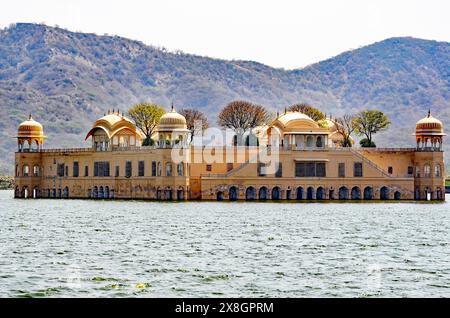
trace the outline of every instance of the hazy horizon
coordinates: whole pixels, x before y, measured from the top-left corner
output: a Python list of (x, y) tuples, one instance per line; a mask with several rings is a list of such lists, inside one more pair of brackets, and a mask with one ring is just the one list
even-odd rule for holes
[(49, 26), (57, 26), (76, 32), (116, 35), (173, 51), (180, 50), (186, 53), (229, 60), (251, 60), (274, 67), (289, 69), (300, 68), (335, 56), (343, 52), (394, 37), (409, 37), (450, 42), (450, 20), (445, 17), (450, 10), (450, 2), (443, 0), (415, 1), (364, 1), (348, 0), (344, 2), (320, 0), (313, 3), (302, 1), (296, 2), (284, 0), (274, 1), (247, 1), (242, 3), (237, 0), (211, 2), (204, 0), (194, 0), (186, 2), (176, 0), (144, 2), (133, 0), (125, 2), (117, 0), (78, 1), (72, 0), (63, 1), (45, 0), (41, 1), (17, 0), (4, 3), (4, 10), (0, 11), (0, 27), (4, 28), (13, 23), (44, 23)]

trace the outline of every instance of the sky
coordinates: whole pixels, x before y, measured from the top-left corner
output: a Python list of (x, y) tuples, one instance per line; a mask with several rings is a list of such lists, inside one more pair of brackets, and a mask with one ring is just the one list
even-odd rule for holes
[(450, 41), (450, 0), (299, 0), (295, 1), (281, 0), (225, 0), (38, 0), (2, 0), (0, 12), (0, 27), (4, 28), (12, 23), (21, 22), (44, 23), (51, 26), (57, 25), (72, 31), (117, 35), (140, 41), (146, 44), (164, 47), (171, 51), (179, 50), (189, 53), (225, 59), (252, 60), (276, 67), (289, 69), (298, 68), (332, 57), (342, 52), (396, 36), (407, 36), (440, 41)]

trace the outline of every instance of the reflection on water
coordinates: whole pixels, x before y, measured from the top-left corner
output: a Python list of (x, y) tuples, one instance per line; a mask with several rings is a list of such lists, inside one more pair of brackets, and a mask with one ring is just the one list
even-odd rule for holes
[(419, 203), (337, 204), (303, 203), (226, 203), (206, 202), (164, 203), (139, 201), (35, 200), (13, 200), (11, 191), (0, 191), (0, 297), (263, 297), (381, 297), (450, 296), (450, 203), (428, 204)]

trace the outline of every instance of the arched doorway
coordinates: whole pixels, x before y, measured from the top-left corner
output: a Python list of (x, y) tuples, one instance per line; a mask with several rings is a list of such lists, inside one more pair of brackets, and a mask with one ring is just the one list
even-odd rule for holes
[(373, 188), (369, 186), (364, 189), (364, 200), (372, 200), (373, 198)]
[(361, 192), (359, 187), (356, 186), (352, 188), (351, 193), (351, 199), (354, 200), (361, 200)]
[(349, 198), (349, 193), (348, 188), (347, 188), (344, 186), (339, 189), (339, 200), (348, 200)]
[(173, 200), (173, 190), (169, 187), (168, 187), (165, 192), (166, 192), (166, 200)]
[(281, 191), (279, 187), (274, 187), (272, 190), (272, 200), (280, 200), (281, 198)]
[(109, 199), (110, 195), (110, 193), (109, 186), (105, 186), (104, 194), (104, 198), (107, 199)]
[(299, 200), (303, 200), (303, 198), (304, 194), (303, 196), (304, 191), (302, 187), (298, 187), (296, 193), (296, 199)]
[(217, 201), (223, 201), (224, 197), (224, 193), (222, 191), (218, 191), (216, 195)]
[(261, 187), (259, 191), (259, 200), (267, 200), (268, 194), (267, 188), (265, 187)]
[(312, 187), (308, 187), (307, 190), (307, 200), (313, 200), (314, 198), (314, 188)]
[(383, 186), (380, 190), (380, 199), (383, 200), (389, 200), (389, 189), (387, 187)]
[(34, 187), (33, 192), (33, 198), (39, 198), (40, 196), (40, 192), (38, 187), (36, 187), (38, 186)]
[(246, 200), (256, 200), (256, 190), (255, 188), (251, 186), (246, 189)]
[(184, 200), (184, 189), (181, 187), (179, 187), (177, 191), (177, 200)]
[(66, 186), (63, 190), (63, 198), (69, 198), (69, 188)]
[(238, 190), (236, 186), (232, 186), (231, 188), (230, 186), (229, 193), (229, 199), (230, 201), (234, 201), (238, 200)]
[(316, 195), (316, 199), (319, 200), (324, 200), (325, 198), (325, 191), (323, 187), (319, 187), (318, 189), (317, 187)]
[(397, 200), (401, 200), (401, 193), (399, 191), (395, 191), (397, 192), (394, 192), (394, 199)]

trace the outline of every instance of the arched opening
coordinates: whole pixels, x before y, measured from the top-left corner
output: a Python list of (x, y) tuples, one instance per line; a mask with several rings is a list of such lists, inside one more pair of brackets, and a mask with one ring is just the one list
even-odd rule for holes
[(40, 175), (40, 169), (38, 165), (34, 165), (33, 168), (33, 175), (37, 177)]
[(246, 190), (246, 200), (256, 200), (256, 189), (253, 187), (248, 187)]
[(401, 193), (398, 191), (397, 190), (394, 194), (394, 199), (397, 200), (401, 200)]
[(355, 187), (352, 188), (351, 193), (351, 199), (354, 200), (361, 200), (361, 193), (360, 188), (355, 186)]
[(23, 175), (24, 177), (28, 177), (30, 172), (29, 170), (29, 166), (28, 165), (24, 165), (23, 168)]
[(318, 189), (317, 187), (316, 195), (316, 199), (319, 200), (324, 200), (325, 198), (325, 191), (323, 187), (319, 187)]
[(98, 197), (98, 187), (96, 186), (94, 186), (93, 191), (92, 197), (95, 199), (99, 198)]
[(57, 194), (57, 192), (56, 188), (53, 188), (52, 191), (52, 198), (56, 198)]
[(347, 188), (344, 186), (339, 189), (339, 200), (348, 200), (349, 198), (349, 193), (348, 188)]
[(184, 189), (181, 187), (179, 187), (177, 191), (177, 200), (184, 200)]
[(268, 192), (266, 187), (261, 187), (259, 191), (259, 200), (267, 200)]
[(238, 191), (237, 187), (233, 186), (231, 188), (230, 186), (229, 193), (229, 199), (230, 201), (234, 201), (238, 200)]
[(63, 190), (63, 198), (69, 198), (69, 188), (66, 186)]
[(279, 187), (274, 187), (272, 190), (272, 200), (280, 200), (281, 198), (281, 191)]
[(62, 197), (62, 191), (60, 187), (58, 190), (58, 198), (61, 199)]
[(424, 176), (427, 178), (431, 176), (431, 169), (430, 165), (425, 165), (424, 168)]
[(99, 192), (98, 197), (101, 199), (105, 198), (104, 197), (104, 190), (103, 186), (100, 186), (99, 188)]
[(296, 199), (299, 200), (303, 200), (303, 196), (304, 190), (302, 187), (298, 187), (296, 193)]
[(438, 187), (436, 190), (436, 198), (437, 200), (441, 200), (443, 199), (442, 194), (442, 189)]
[(217, 197), (217, 201), (223, 201), (224, 197), (224, 193), (222, 191), (218, 191), (220, 192), (217, 192), (216, 197)]
[(380, 199), (383, 200), (389, 200), (389, 189), (387, 187), (383, 186), (380, 190)]
[(20, 191), (18, 186), (16, 186), (15, 189), (15, 198), (20, 198)]
[(165, 192), (166, 192), (166, 196), (165, 194), (166, 200), (173, 200), (173, 190), (169, 187), (168, 187)]
[(372, 200), (373, 198), (373, 188), (369, 186), (364, 189), (364, 200)]
[(29, 192), (28, 187), (24, 186), (26, 187), (23, 187), (22, 193), (23, 193), (22, 197), (25, 198), (29, 198)]
[(169, 162), (167, 162), (166, 165), (166, 176), (170, 177), (171, 175), (172, 177), (172, 164)]
[(307, 136), (306, 140), (306, 144), (307, 148), (312, 148), (313, 146), (313, 137), (311, 136)]
[(436, 165), (435, 168), (435, 177), (440, 177), (441, 175), (441, 170), (440, 165)]
[(313, 200), (314, 198), (314, 191), (313, 187), (308, 187), (307, 190), (307, 200)]
[(316, 147), (318, 148), (322, 148), (323, 146), (323, 138), (322, 136), (318, 136), (316, 140)]
[(34, 187), (33, 192), (33, 198), (39, 198), (40, 196), (40, 192), (38, 187), (36, 187), (38, 186)]
[(110, 195), (110, 193), (109, 186), (105, 186), (104, 194), (104, 198), (107, 199), (109, 199)]

